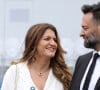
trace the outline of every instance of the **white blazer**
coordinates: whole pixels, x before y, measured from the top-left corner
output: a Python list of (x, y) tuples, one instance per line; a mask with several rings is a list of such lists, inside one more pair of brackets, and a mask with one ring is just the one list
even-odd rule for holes
[[(38, 89), (34, 82), (32, 81), (29, 70), (27, 66), (27, 63), (19, 63), (21, 64), (17, 64), (17, 83), (15, 82), (16, 74), (16, 65), (12, 65), (7, 71), (4, 76), (3, 82), (2, 85), (1, 90), (15, 90), (15, 89), (14, 88), (16, 85), (17, 87), (16, 86), (17, 89), (16, 90), (33, 90), (38, 90)], [(45, 86), (44, 85), (44, 90), (64, 90), (63, 87), (63, 86), (59, 80), (57, 80), (57, 79), (54, 75), (52, 71), (52, 69), (51, 69), (48, 76)]]

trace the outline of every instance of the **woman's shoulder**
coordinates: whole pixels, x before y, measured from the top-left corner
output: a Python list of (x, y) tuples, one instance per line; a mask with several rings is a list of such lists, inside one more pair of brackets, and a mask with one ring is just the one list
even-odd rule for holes
[(27, 62), (23, 62), (16, 64), (17, 69), (18, 68), (22, 68), (21, 69), (24, 67), (26, 67), (27, 63)]
[(9, 77), (11, 80), (11, 77), (15, 76), (16, 69), (16, 65), (12, 65), (10, 66), (9, 66), (4, 75), (4, 79), (6, 80), (7, 78), (7, 81)]
[(18, 70), (22, 69), (25, 64), (26, 63), (21, 62), (23, 63), (21, 63), (10, 65), (5, 73), (5, 75), (12, 75), (10, 74), (14, 75), (15, 74), (17, 69), (20, 69)]
[(22, 63), (14, 64), (10, 65), (7, 70), (7, 72), (12, 71), (12, 72), (16, 70), (17, 67), (22, 67), (25, 63), (23, 61)]
[(14, 64), (12, 65), (10, 65), (7, 70), (7, 72), (10, 72), (11, 70), (11, 72), (15, 70), (16, 69), (16, 65)]

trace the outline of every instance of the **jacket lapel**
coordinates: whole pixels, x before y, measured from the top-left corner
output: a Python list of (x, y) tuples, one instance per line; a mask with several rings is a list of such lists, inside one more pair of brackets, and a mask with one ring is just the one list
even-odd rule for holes
[(73, 76), (72, 83), (71, 81), (71, 86), (69, 90), (80, 90), (80, 87), (81, 81), (83, 77), (89, 62), (92, 56), (93, 51), (92, 53), (91, 51), (91, 53), (89, 53), (85, 55), (80, 56), (77, 61), (76, 64), (75, 70)]

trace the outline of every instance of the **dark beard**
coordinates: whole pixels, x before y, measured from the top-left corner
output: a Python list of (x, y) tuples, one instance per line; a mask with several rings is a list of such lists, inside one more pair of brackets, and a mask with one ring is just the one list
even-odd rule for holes
[(84, 46), (87, 48), (95, 49), (95, 47), (98, 42), (99, 41), (95, 39), (97, 38), (93, 38), (93, 37), (89, 39), (84, 41)]
[(95, 47), (96, 43), (92, 42), (84, 42), (84, 46), (87, 48), (95, 49)]

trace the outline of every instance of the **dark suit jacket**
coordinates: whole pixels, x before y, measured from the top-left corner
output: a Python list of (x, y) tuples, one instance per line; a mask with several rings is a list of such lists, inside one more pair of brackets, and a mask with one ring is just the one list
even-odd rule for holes
[[(73, 75), (73, 76), (69, 90), (80, 90), (80, 87), (81, 81), (84, 75), (85, 71), (92, 56), (92, 53), (94, 52), (90, 52), (90, 53), (83, 55), (79, 57), (76, 63), (75, 69)], [(96, 85), (95, 90), (100, 90), (100, 79), (99, 79)]]

